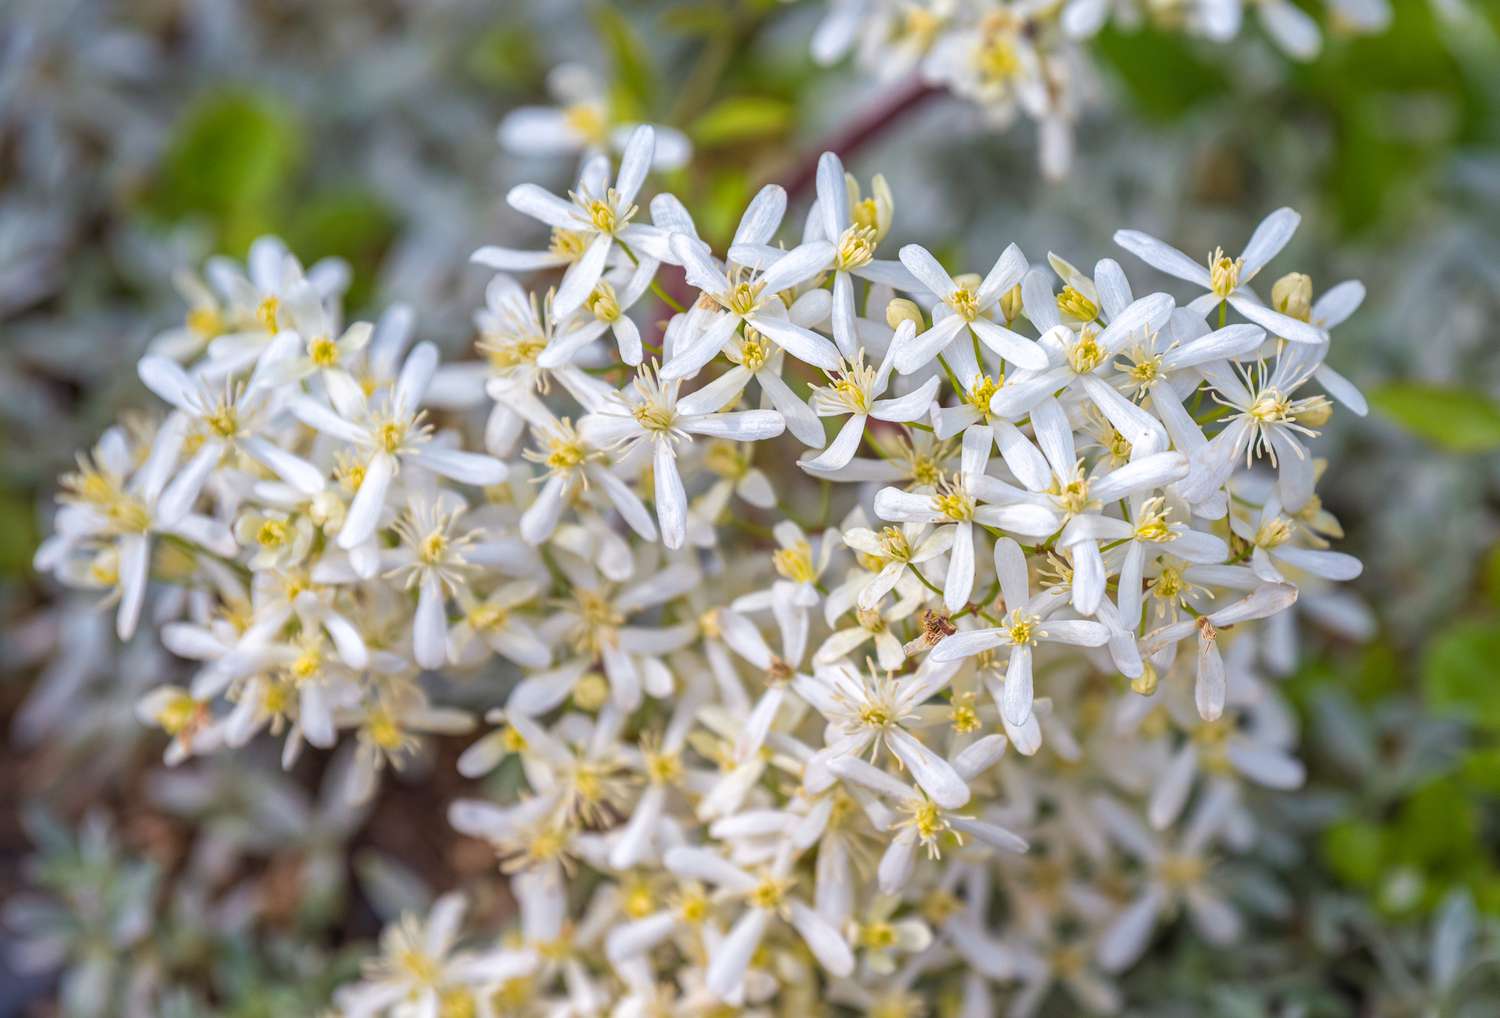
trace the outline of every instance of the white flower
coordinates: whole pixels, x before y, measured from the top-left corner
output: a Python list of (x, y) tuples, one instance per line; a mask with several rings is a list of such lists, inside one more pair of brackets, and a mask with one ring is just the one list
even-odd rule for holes
[[(498, 127), (499, 143), (507, 149), (522, 154), (555, 155), (582, 152), (587, 156), (626, 147), (637, 125), (613, 123), (609, 113), (609, 98), (605, 85), (591, 69), (581, 64), (566, 63), (554, 67), (547, 75), (547, 89), (560, 106), (519, 106), (507, 113)], [(652, 161), (652, 168), (663, 171), (677, 169), (687, 162), (693, 152), (691, 144), (683, 133), (654, 123), (655, 145)]]
[(1197, 674), (1195, 686), (1195, 698), (1201, 717), (1210, 721), (1217, 719), (1223, 711), (1227, 689), (1224, 665), (1217, 643), (1217, 633), (1220, 628), (1274, 614), (1288, 608), (1297, 598), (1297, 589), (1289, 584), (1269, 583), (1257, 588), (1249, 595), (1218, 610), (1195, 619), (1173, 623), (1149, 633), (1142, 642), (1144, 652), (1155, 655), (1173, 651), (1180, 641), (1197, 632)]
[(329, 377), (328, 394), (332, 407), (304, 395), (292, 400), (291, 411), (308, 426), (354, 446), (365, 459), (354, 497), (336, 541), (346, 551), (364, 543), (377, 529), (386, 506), (386, 494), (403, 460), (445, 477), (474, 485), (494, 485), (506, 479), (506, 465), (490, 456), (431, 446), (431, 429), (419, 404), (436, 367), (438, 354), (432, 343), (421, 343), (410, 352), (392, 390), (373, 406), (360, 387), (341, 384), (336, 375)]
[(174, 414), (157, 430), (144, 463), (130, 473), (131, 453), (120, 430), (108, 431), (95, 449), (92, 460), (80, 458), (78, 471), (63, 478), (66, 493), (56, 523), (57, 532), (38, 547), (34, 563), (39, 570), (68, 570), (77, 551), (86, 551), (90, 557), (79, 578), (92, 586), (112, 589), (120, 604), (116, 614), (117, 633), (123, 641), (133, 636), (143, 607), (150, 569), (152, 536), (169, 536), (226, 558), (238, 550), (232, 534), (214, 518), (189, 512), (192, 498), (182, 497), (171, 473), (178, 465), (185, 438), (187, 418)]
[[(1043, 370), (1018, 372), (995, 391), (989, 401), (992, 414), (1013, 421), (1032, 411), (1041, 402), (1064, 388), (1092, 402), (1134, 449), (1144, 452), (1159, 451), (1167, 445), (1167, 434), (1158, 420), (1125, 398), (1105, 378), (1113, 369), (1114, 358), (1131, 342), (1162, 328), (1171, 316), (1175, 304), (1167, 294), (1154, 294), (1135, 300), (1110, 317), (1109, 324), (1100, 331), (1085, 323), (1076, 334), (1070, 326), (1060, 323), (1048, 327), (1037, 345), (1047, 353), (1048, 365)], [(1023, 293), (1040, 289), (1044, 292), (1027, 300), (1028, 305), (1056, 308), (1045, 275), (1035, 271), (1023, 280)]]
[(780, 919), (795, 929), (824, 970), (836, 978), (851, 974), (855, 958), (838, 930), (798, 897), (790, 893), (794, 882), (789, 878), (793, 857), (787, 852), (758, 877), (706, 849), (683, 846), (669, 851), (664, 859), (668, 868), (680, 877), (708, 882), (719, 888), (718, 896), (742, 900), (745, 909), (724, 938), (711, 952), (707, 976), (707, 987), (717, 998), (733, 1003), (741, 998), (746, 969), (773, 919)]
[(1135, 817), (1112, 799), (1100, 797), (1094, 805), (1111, 836), (1150, 872), (1140, 897), (1120, 911), (1101, 936), (1097, 946), (1098, 963), (1109, 972), (1120, 971), (1138, 958), (1145, 949), (1156, 921), (1184, 902), (1198, 932), (1212, 944), (1226, 944), (1238, 938), (1242, 925), (1240, 917), (1209, 884), (1212, 862), (1207, 854), (1210, 842), (1219, 833), (1228, 804), (1225, 795), (1210, 795), (1194, 814), (1175, 847), (1151, 836)]
[(535, 256), (493, 247), (479, 249), (473, 259), (502, 270), (527, 270), (553, 265), (569, 264), (553, 301), (555, 313), (562, 318), (583, 306), (601, 278), (617, 241), (633, 252), (660, 251), (660, 233), (649, 226), (631, 222), (637, 211), (634, 201), (649, 171), (655, 144), (653, 128), (643, 125), (634, 130), (625, 146), (617, 176), (611, 185), (608, 158), (600, 155), (586, 160), (576, 188), (566, 201), (533, 184), (521, 184), (511, 190), (506, 199), (513, 208), (544, 223), (553, 229), (553, 249)]
[[(269, 351), (247, 384), (223, 383), (217, 391), (202, 379), (190, 377), (177, 363), (163, 357), (149, 356), (142, 360), (137, 371), (147, 387), (189, 419), (202, 439), (193, 458), (163, 493), (164, 508), (169, 516), (185, 513), (196, 500), (210, 472), (215, 469), (226, 452), (233, 448), (249, 455), (303, 493), (315, 494), (324, 487), (323, 471), (261, 435), (267, 421), (278, 414), (284, 401), (276, 390), (276, 350)], [(278, 341), (276, 347), (289, 353), (288, 343)], [(282, 334), (295, 344), (296, 334)]]
[(1217, 248), (1203, 265), (1180, 251), (1149, 235), (1133, 230), (1116, 231), (1115, 242), (1159, 270), (1207, 290), (1188, 305), (1201, 312), (1226, 303), (1250, 321), (1265, 328), (1271, 334), (1299, 343), (1325, 343), (1327, 334), (1316, 326), (1265, 306), (1249, 285), (1262, 268), (1288, 243), (1300, 222), (1300, 216), (1290, 208), (1281, 208), (1267, 216), (1257, 227), (1241, 255), (1233, 259)]
[(929, 528), (926, 524), (908, 522), (899, 527), (884, 527), (879, 532), (863, 527), (849, 529), (844, 532), (844, 541), (852, 549), (879, 564), (879, 569), (860, 590), (857, 603), (861, 610), (872, 610), (890, 591), (896, 588), (911, 567), (920, 565), (945, 553), (952, 545), (957, 530), (946, 527)]
[(894, 366), (901, 374), (911, 374), (948, 351), (960, 360), (954, 369), (969, 378), (976, 369), (967, 337), (970, 333), (981, 343), (1018, 368), (1038, 370), (1046, 367), (1046, 353), (1033, 341), (1020, 336), (986, 316), (996, 308), (1001, 298), (1026, 275), (1027, 261), (1015, 244), (1009, 245), (977, 287), (957, 283), (925, 248), (912, 244), (900, 249), (901, 262), (939, 304), (931, 328), (898, 344), (893, 343)]
[[(888, 387), (892, 371), (891, 354), (887, 354), (878, 367), (865, 364), (864, 351), (861, 347), (839, 370), (830, 374), (827, 385), (815, 387), (812, 398), (813, 411), (820, 417), (849, 415), (833, 442), (819, 455), (802, 463), (807, 469), (825, 471), (844, 467), (852, 459), (864, 436), (866, 423), (869, 418), (894, 422), (918, 420), (925, 416), (941, 381), (934, 375), (915, 390), (903, 396), (885, 399), (878, 398)], [(903, 339), (910, 339), (915, 327), (906, 320), (897, 331), (891, 349), (895, 350)]]
[(579, 421), (579, 432), (586, 440), (605, 447), (620, 446), (628, 451), (640, 445), (651, 449), (654, 474), (656, 511), (664, 545), (673, 549), (681, 547), (686, 537), (687, 497), (676, 464), (676, 444), (694, 435), (754, 442), (781, 434), (785, 422), (778, 412), (755, 410), (719, 413), (717, 399), (703, 400), (704, 390), (679, 398), (680, 380), (661, 378), (653, 365), (638, 372), (632, 390), (615, 394), (615, 398)]
[(930, 656), (932, 661), (947, 662), (1001, 647), (1009, 647), (1001, 709), (1007, 722), (1017, 726), (1024, 724), (1031, 714), (1033, 696), (1032, 663), (1034, 648), (1043, 643), (1057, 643), (1084, 646), (1101, 646), (1109, 640), (1109, 630), (1098, 621), (1057, 619), (1051, 615), (1064, 605), (1064, 590), (1053, 588), (1031, 596), (1024, 554), (1014, 540), (1003, 538), (995, 543), (995, 567), (1007, 612), (1001, 625), (955, 633), (938, 644)]
[(450, 892), (433, 903), (425, 920), (409, 912), (385, 929), (381, 936), (381, 956), (367, 964), (362, 981), (339, 990), (336, 1003), (348, 1018), (373, 1018), (380, 1015), (429, 1018), (462, 1007), (475, 1008), (482, 983), (523, 976), (537, 965), (537, 958), (529, 952), (495, 952), (485, 955), (454, 949), (467, 905), (462, 895)]
[(874, 259), (874, 251), (889, 225), (889, 193), (882, 178), (875, 178), (877, 197), (851, 208), (851, 189), (857, 202), (857, 186), (848, 178), (836, 153), (824, 152), (819, 161), (816, 180), (817, 197), (816, 223), (824, 239), (834, 245), (832, 261), (832, 330), (837, 345), (845, 358), (852, 358), (859, 346), (853, 278), (857, 277), (886, 286), (909, 291), (918, 289), (920, 285), (914, 276), (898, 262)]
[(733, 265), (728, 273), (714, 260), (704, 243), (683, 233), (672, 234), (671, 251), (684, 268), (688, 281), (703, 292), (687, 314), (684, 340), (671, 351), (662, 369), (664, 377), (678, 379), (692, 376), (728, 345), (741, 326), (750, 327), (796, 359), (827, 370), (835, 370), (840, 364), (838, 349), (828, 340), (791, 320), (783, 295), (820, 274), (833, 256), (832, 244), (814, 240), (785, 253), (760, 271)]
[(945, 687), (955, 671), (930, 659), (912, 676), (897, 680), (889, 673), (879, 676), (842, 664), (817, 670), (814, 683), (804, 684), (797, 691), (830, 721), (830, 743), (807, 763), (803, 781), (814, 794), (834, 782), (833, 762), (886, 748), (912, 772), (914, 780), (933, 801), (945, 809), (957, 809), (969, 801), (971, 791), (954, 768), (907, 729), (918, 721), (917, 708)]
[(462, 505), (445, 506), (436, 501), (417, 498), (410, 503), (405, 513), (393, 526), (403, 545), (383, 556), (387, 574), (408, 588), (417, 587), (419, 594), (414, 621), (413, 647), (417, 664), (424, 668), (438, 668), (447, 661), (449, 636), (446, 600), (467, 586), (467, 575), (473, 566), (466, 554), (466, 546), (478, 539), (478, 532), (457, 530), (458, 520), (465, 510)]
[[(1044, 537), (1056, 531), (1060, 519), (1050, 509), (1012, 499), (985, 473), (994, 440), (993, 432), (987, 427), (971, 427), (964, 434), (961, 471), (954, 479), (942, 481), (932, 495), (887, 488), (878, 491), (874, 505), (876, 516), (892, 521), (935, 523), (954, 530), (948, 568), (943, 588), (944, 603), (950, 612), (959, 610), (968, 600), (974, 584), (974, 523), (1030, 537)], [(993, 493), (1012, 504), (981, 504)]]

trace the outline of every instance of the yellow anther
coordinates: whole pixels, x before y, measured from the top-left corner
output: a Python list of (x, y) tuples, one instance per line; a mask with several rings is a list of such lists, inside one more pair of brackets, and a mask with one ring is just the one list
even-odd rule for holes
[(1216, 248), (1209, 259), (1210, 285), (1213, 292), (1221, 298), (1226, 298), (1238, 288), (1239, 276), (1243, 268), (1243, 259), (1230, 259), (1221, 248)]

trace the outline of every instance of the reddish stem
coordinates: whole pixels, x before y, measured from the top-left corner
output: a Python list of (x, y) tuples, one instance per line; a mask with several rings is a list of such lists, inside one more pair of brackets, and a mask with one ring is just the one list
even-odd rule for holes
[(789, 198), (794, 201), (814, 185), (819, 160), (824, 151), (832, 151), (843, 160), (876, 137), (902, 116), (943, 90), (913, 77), (904, 85), (888, 93), (884, 100), (868, 110), (827, 143), (808, 153), (795, 165), (783, 184)]

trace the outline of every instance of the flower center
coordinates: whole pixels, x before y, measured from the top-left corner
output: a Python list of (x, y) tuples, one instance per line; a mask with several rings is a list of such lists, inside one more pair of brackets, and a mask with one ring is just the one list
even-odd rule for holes
[(1209, 260), (1210, 282), (1212, 291), (1221, 298), (1226, 298), (1238, 288), (1239, 276), (1243, 268), (1243, 259), (1230, 259), (1221, 248), (1216, 248)]
[(764, 909), (774, 909), (779, 907), (794, 882), (787, 879), (779, 879), (773, 876), (766, 876), (750, 893), (748, 897), (749, 903), (754, 907)]
[(1068, 362), (1076, 374), (1086, 374), (1098, 367), (1106, 355), (1097, 342), (1097, 334), (1093, 329), (1085, 328), (1068, 352)]
[(599, 144), (606, 140), (607, 122), (603, 112), (596, 103), (577, 103), (564, 108), (564, 119), (567, 126), (590, 143)]
[(653, 403), (648, 402), (639, 404), (633, 408), (632, 413), (636, 421), (640, 424), (642, 428), (652, 433), (663, 434), (671, 431), (676, 417), (675, 410)]
[(375, 433), (376, 443), (380, 449), (389, 454), (396, 454), (403, 445), (407, 430), (405, 425), (401, 422), (392, 420), (379, 424)]
[(1008, 635), (1013, 646), (1030, 646), (1035, 644), (1040, 636), (1044, 635), (1040, 626), (1041, 621), (1039, 616), (1024, 613), (1019, 609), (1015, 609), (1011, 613), (1007, 626)]
[(1056, 298), (1057, 307), (1065, 315), (1085, 322), (1093, 320), (1098, 314), (1098, 305), (1077, 288), (1070, 285), (1064, 287)]
[(1089, 506), (1089, 483), (1086, 477), (1078, 475), (1065, 483), (1054, 482), (1050, 492), (1058, 506), (1071, 516), (1083, 513)]
[(754, 313), (760, 305), (760, 295), (763, 289), (761, 284), (742, 281), (733, 285), (727, 295), (724, 305), (735, 314), (744, 317)]
[(614, 289), (610, 283), (601, 280), (597, 285), (586, 302), (588, 309), (601, 321), (612, 323), (618, 320), (621, 316), (621, 309)]
[(1171, 510), (1165, 506), (1164, 498), (1156, 497), (1143, 504), (1134, 535), (1137, 540), (1160, 543), (1172, 541), (1177, 535), (1171, 530), (1168, 520)]
[(972, 322), (979, 314), (978, 300), (975, 291), (965, 286), (958, 286), (945, 298), (945, 302), (961, 317), (966, 321)]
[(845, 230), (839, 241), (834, 267), (841, 270), (851, 270), (861, 268), (873, 260), (877, 238), (875, 226), (852, 225)]
[(973, 692), (957, 694), (952, 700), (950, 715), (950, 722), (955, 733), (966, 734), (979, 730), (981, 726), (981, 719), (974, 705), (976, 697)]
[(778, 549), (773, 555), (773, 564), (778, 573), (787, 579), (800, 584), (812, 583), (818, 577), (813, 563), (811, 545), (805, 540), (800, 540), (791, 546)]
[(209, 307), (198, 307), (190, 310), (186, 316), (186, 325), (189, 330), (206, 339), (215, 337), (221, 333), (224, 325), (222, 317), (216, 309)]
[(965, 401), (978, 412), (984, 420), (989, 420), (991, 415), (990, 404), (994, 394), (1004, 385), (1004, 377), (1003, 372), (998, 381), (987, 375), (981, 375), (973, 384), (965, 396)]
[(934, 511), (955, 522), (967, 521), (972, 519), (976, 501), (962, 488), (958, 477), (943, 479), (938, 482), (937, 490), (932, 497), (932, 505)]
[(1256, 546), (1265, 549), (1275, 548), (1283, 544), (1291, 538), (1293, 531), (1291, 520), (1278, 516), (1261, 524), (1256, 533), (1254, 540)]
[(583, 253), (587, 246), (589, 238), (585, 232), (569, 230), (558, 228), (552, 229), (549, 245), (549, 252), (557, 256), (564, 257), (569, 261), (576, 261)]
[(257, 531), (256, 538), (258, 544), (267, 549), (278, 548), (286, 544), (291, 534), (291, 528), (285, 521), (277, 519), (265, 519)]
[(320, 368), (328, 368), (334, 366), (339, 361), (339, 351), (335, 342), (327, 336), (319, 336), (312, 341), (309, 348), (310, 358), (314, 364)]
[(278, 330), (277, 320), (279, 307), (279, 300), (274, 296), (268, 296), (258, 305), (255, 314), (256, 320), (268, 331), (274, 335)]

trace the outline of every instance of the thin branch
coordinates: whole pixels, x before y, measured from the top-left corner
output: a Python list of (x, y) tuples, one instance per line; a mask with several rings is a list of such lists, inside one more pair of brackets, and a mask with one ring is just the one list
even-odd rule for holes
[(845, 160), (883, 132), (904, 115), (930, 98), (941, 93), (941, 89), (923, 82), (915, 75), (905, 84), (889, 93), (878, 103), (848, 125), (846, 129), (804, 156), (783, 179), (782, 184), (793, 202), (812, 187), (816, 179), (818, 161), (824, 151), (831, 151)]

